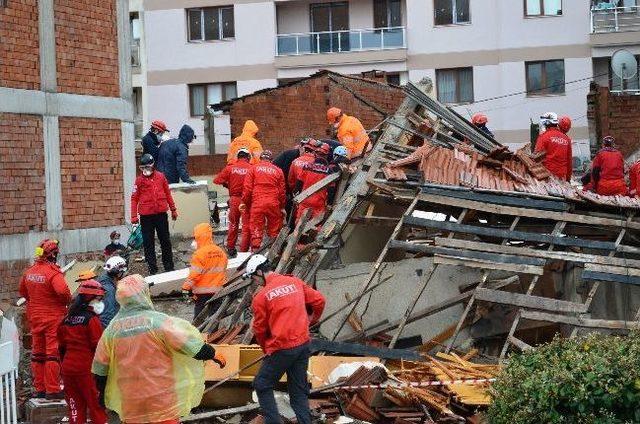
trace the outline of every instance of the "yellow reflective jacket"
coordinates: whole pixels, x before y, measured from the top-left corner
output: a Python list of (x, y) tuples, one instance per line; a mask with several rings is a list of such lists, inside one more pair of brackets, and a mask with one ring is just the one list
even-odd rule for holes
[(228, 263), (228, 258), (225, 252), (213, 242), (213, 231), (210, 223), (200, 223), (194, 229), (194, 238), (196, 242), (197, 249), (192, 256), (189, 275), (183, 284), (182, 289), (192, 291), (194, 295), (203, 294), (215, 294), (221, 289), (226, 281), (226, 271)]
[(118, 284), (116, 298), (120, 305), (119, 311), (104, 332), (96, 350), (92, 368), (94, 374), (107, 377), (105, 401), (108, 408), (117, 412), (123, 422), (140, 423), (149, 423), (175, 419), (189, 414), (191, 409), (199, 405), (204, 391), (204, 362), (192, 359), (204, 345), (201, 333), (187, 321), (155, 311), (151, 301), (148, 286), (139, 274), (123, 278)]

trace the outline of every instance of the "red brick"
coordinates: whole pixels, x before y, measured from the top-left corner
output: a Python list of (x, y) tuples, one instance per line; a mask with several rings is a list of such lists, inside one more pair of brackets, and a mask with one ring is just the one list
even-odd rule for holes
[(28, 89), (36, 90), (40, 88), (39, 42), (38, 33), (38, 13), (37, 0), (11, 0), (6, 7), (0, 7), (0, 86), (9, 88)]

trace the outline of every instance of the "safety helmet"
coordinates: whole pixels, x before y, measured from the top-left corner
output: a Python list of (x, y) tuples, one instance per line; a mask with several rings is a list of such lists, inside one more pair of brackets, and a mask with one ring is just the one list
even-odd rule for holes
[(35, 255), (37, 259), (51, 260), (55, 261), (59, 252), (59, 244), (58, 240), (50, 239), (45, 239), (36, 247), (35, 251)]
[(113, 240), (121, 237), (121, 235), (117, 230), (116, 232), (115, 230), (110, 233), (110, 239)]
[(485, 114), (479, 113), (475, 113), (472, 117), (471, 122), (475, 125), (483, 125), (487, 124), (488, 120), (487, 116)]
[(251, 153), (249, 150), (249, 149), (243, 147), (238, 150), (236, 154), (236, 158), (240, 158), (242, 154), (244, 158), (249, 158), (251, 157)]
[(259, 254), (253, 254), (247, 262), (245, 269), (245, 273), (243, 274), (243, 278), (247, 278), (254, 274), (259, 270), (263, 271), (269, 268), (269, 262), (268, 258), (263, 255)]
[(613, 136), (609, 135), (606, 136), (602, 138), (602, 145), (608, 147), (610, 147), (614, 145), (615, 143), (615, 139)]
[(158, 120), (154, 120), (151, 124), (151, 128), (161, 132), (165, 132), (168, 131), (168, 130), (165, 123), (162, 121)]
[(97, 277), (97, 275), (93, 269), (88, 269), (90, 270), (85, 270), (79, 273), (78, 278), (77, 276), (76, 282), (80, 282), (84, 281), (91, 280)]
[(333, 156), (348, 158), (349, 156), (348, 151), (346, 147), (341, 145), (341, 146), (336, 147), (333, 152)]
[(331, 150), (330, 147), (327, 143), (322, 142), (316, 147), (315, 152), (318, 155), (325, 157), (329, 154), (330, 150)]
[(329, 124), (333, 124), (342, 113), (341, 109), (340, 109), (336, 107), (332, 107), (328, 109), (327, 114), (327, 119), (329, 123)]
[(152, 155), (148, 153), (146, 153), (142, 155), (140, 159), (140, 166), (153, 166), (154, 164), (154, 160)]
[(116, 255), (109, 258), (105, 263), (103, 269), (110, 275), (117, 275), (121, 273), (123, 274), (127, 272), (128, 268), (127, 263), (125, 259), (121, 257)]
[(268, 150), (263, 150), (260, 156), (260, 159), (262, 159), (270, 161), (273, 159), (273, 155), (272, 151)]
[(540, 120), (543, 125), (546, 126), (552, 125), (557, 126), (558, 124), (558, 117), (556, 113), (552, 112), (547, 112), (540, 116)]
[(562, 132), (567, 133), (568, 133), (571, 128), (572, 124), (572, 122), (569, 116), (564, 115), (560, 117), (558, 123), (558, 127)]
[(93, 279), (88, 279), (90, 280), (83, 281), (77, 290), (77, 293), (82, 295), (105, 296), (105, 291), (100, 283)]

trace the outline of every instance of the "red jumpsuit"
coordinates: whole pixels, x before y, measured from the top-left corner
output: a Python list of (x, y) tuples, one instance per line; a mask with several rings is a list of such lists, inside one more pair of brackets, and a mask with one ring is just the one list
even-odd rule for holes
[(307, 152), (302, 155), (294, 160), (291, 164), (287, 177), (287, 185), (289, 190), (293, 192), (296, 188), (296, 184), (300, 176), (305, 165), (309, 164), (314, 162), (315, 158), (314, 154), (310, 152)]
[(106, 424), (107, 418), (105, 409), (99, 405), (99, 394), (91, 370), (92, 363), (96, 348), (102, 334), (103, 330), (99, 317), (91, 311), (86, 310), (67, 316), (58, 329), (58, 339), (62, 360), (62, 373), (65, 396), (69, 410), (70, 424), (86, 424), (87, 408), (92, 423), (99, 424)]
[[(297, 209), (296, 216), (296, 223), (307, 209), (312, 209), (311, 219), (325, 212), (328, 204), (333, 202), (333, 198), (335, 194), (335, 184), (331, 184), (326, 188), (321, 190), (308, 197), (300, 203)], [(306, 165), (303, 169), (298, 178), (297, 185), (297, 190), (302, 191), (325, 178), (332, 173), (336, 171), (332, 166), (328, 165), (326, 161), (322, 159), (317, 159), (312, 163)]]
[(629, 170), (629, 183), (630, 181), (629, 187), (631, 196), (637, 196), (638, 194), (637, 192), (640, 180), (640, 161), (636, 161)]
[(281, 210), (285, 207), (286, 196), (285, 181), (282, 170), (268, 161), (261, 160), (250, 169), (245, 179), (242, 197), (243, 203), (249, 208), (250, 214), (251, 248), (254, 252), (259, 249), (262, 242), (266, 220), (267, 234), (270, 238), (275, 238), (278, 234), (283, 225), (283, 218)]
[(543, 163), (546, 168), (553, 174), (557, 176), (560, 180), (570, 181), (572, 174), (572, 152), (571, 139), (557, 128), (551, 127), (543, 133), (539, 135), (536, 143), (535, 152), (545, 151), (546, 153)]
[(57, 331), (59, 325), (67, 311), (67, 306), (71, 299), (71, 294), (60, 268), (56, 264), (43, 260), (38, 260), (29, 268), (25, 271), (21, 279), (19, 289), (20, 295), (27, 300), (27, 316), (30, 324), (32, 339), (32, 358), (31, 365), (35, 392), (57, 393), (61, 392), (60, 381), (60, 370)]
[(592, 163), (592, 179), (594, 174), (598, 174), (598, 178), (595, 184), (597, 194), (604, 195), (626, 195), (628, 191), (624, 178), (624, 159), (620, 151), (614, 148), (609, 147), (605, 147), (598, 152)]
[(229, 223), (227, 242), (227, 249), (235, 249), (238, 236), (238, 231), (241, 222), (241, 234), (240, 251), (245, 252), (249, 250), (250, 238), (250, 226), (248, 213), (240, 214), (239, 206), (242, 202), (242, 195), (245, 178), (252, 166), (248, 159), (239, 159), (235, 163), (227, 165), (214, 179), (215, 184), (223, 185), (229, 189), (229, 213), (228, 217)]

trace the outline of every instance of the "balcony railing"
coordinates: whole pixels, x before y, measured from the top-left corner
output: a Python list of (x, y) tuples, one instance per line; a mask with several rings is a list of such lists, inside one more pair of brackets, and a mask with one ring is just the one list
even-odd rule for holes
[(282, 56), (331, 53), (352, 52), (406, 48), (405, 27), (387, 27), (385, 28), (361, 29), (338, 31), (317, 32), (290, 34), (277, 34), (276, 55)]
[(591, 33), (606, 33), (615, 32), (640, 31), (640, 6), (614, 7), (596, 7), (591, 9)]

